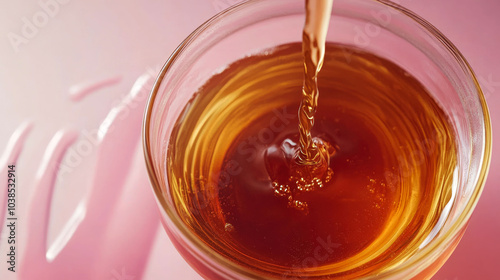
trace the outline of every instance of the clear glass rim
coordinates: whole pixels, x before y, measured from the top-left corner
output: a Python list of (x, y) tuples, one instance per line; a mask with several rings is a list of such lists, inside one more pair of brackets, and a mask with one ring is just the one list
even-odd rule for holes
[[(491, 121), (486, 101), (475, 74), (470, 65), (455, 45), (434, 26), (411, 11), (399, 5), (387, 0), (368, 0), (377, 2), (395, 9), (409, 17), (440, 41), (441, 45), (447, 48), (455, 57), (457, 63), (462, 65), (468, 72), (474, 84), (482, 110), (484, 125), (484, 144), (481, 165), (473, 193), (463, 211), (450, 228), (446, 234), (440, 236), (406, 262), (399, 266), (376, 276), (377, 278), (395, 276), (418, 264), (423, 262), (431, 251), (445, 251), (450, 243), (460, 232), (466, 226), (483, 190), (491, 161), (492, 143)], [(240, 275), (250, 277), (263, 277), (263, 275), (256, 275), (254, 271), (232, 262), (217, 253), (196, 237), (180, 219), (177, 215), (175, 209), (170, 208), (162, 194), (161, 189), (153, 163), (151, 151), (150, 126), (153, 107), (161, 84), (166, 74), (183, 50), (206, 29), (236, 8), (243, 8), (247, 6), (255, 5), (266, 0), (249, 0), (228, 8), (209, 19), (192, 32), (174, 51), (161, 70), (155, 82), (146, 106), (143, 122), (142, 133), (143, 146), (146, 165), (149, 176), (157, 201), (163, 208), (169, 218), (184, 237), (203, 253), (209, 259)], [(418, 270), (413, 272), (413, 277), (423, 270), (428, 266), (424, 265)]]

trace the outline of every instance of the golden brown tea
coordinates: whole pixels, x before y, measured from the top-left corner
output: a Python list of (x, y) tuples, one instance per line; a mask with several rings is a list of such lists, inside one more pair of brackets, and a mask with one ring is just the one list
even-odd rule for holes
[(302, 97), (298, 111), (298, 126), (299, 138), (296, 152), (287, 158), (287, 177), (271, 174), (272, 182), (276, 195), (287, 197), (289, 206), (308, 212), (308, 203), (297, 199), (297, 192), (310, 192), (322, 187), (331, 180), (332, 170), (329, 166), (331, 155), (335, 152), (335, 148), (329, 143), (318, 137), (313, 138), (312, 129), (314, 125), (316, 112), (318, 105), (319, 92), (317, 78), (323, 64), (326, 44), (326, 39), (332, 7), (333, 0), (313, 1), (305, 0), (306, 18), (303, 30), (302, 49), (304, 74), (302, 92)]
[(320, 184), (300, 183), (288, 187), (280, 182), (289, 182), (294, 175), (294, 159), (300, 150), (297, 110), (302, 98), (304, 70), (301, 43), (283, 46), (241, 59), (210, 79), (192, 98), (179, 118), (170, 139), (167, 155), (168, 196), (174, 200), (178, 214), (193, 233), (219, 254), (250, 269), (268, 272), (269, 276), (291, 278), (297, 274), (312, 276), (329, 273), (340, 278), (353, 278), (383, 271), (404, 260), (432, 235), (443, 208), (450, 199), (452, 178), (457, 161), (453, 130), (443, 110), (415, 78), (395, 64), (373, 54), (341, 45), (327, 44), (323, 66), (318, 78), (320, 95), (311, 134), (327, 144), (323, 150), (329, 157), (326, 175)]

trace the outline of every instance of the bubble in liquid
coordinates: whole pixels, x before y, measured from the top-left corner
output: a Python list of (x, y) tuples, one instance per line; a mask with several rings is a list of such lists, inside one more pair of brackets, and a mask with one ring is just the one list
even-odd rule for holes
[[(277, 181), (273, 181), (272, 184), (274, 190), (274, 194), (279, 197), (288, 197), (288, 206), (307, 213), (308, 207), (307, 203), (294, 198), (294, 194), (305, 192), (310, 192), (316, 190), (314, 189), (323, 188), (325, 183), (327, 183), (332, 179), (333, 173), (332, 169), (328, 167), (326, 174), (324, 174), (323, 178), (319, 178), (315, 177), (311, 179), (308, 179), (302, 176), (302, 175), (299, 171), (294, 175), (290, 176), (286, 184), (281, 184)], [(292, 187), (294, 191), (292, 193)]]
[[(324, 142), (318, 138), (313, 138), (318, 150), (318, 155), (319, 161), (311, 164), (301, 162), (298, 151), (299, 147), (295, 144), (285, 140), (281, 146), (282, 153), (277, 156), (278, 158), (288, 154), (295, 154), (286, 158), (290, 161), (289, 170), (289, 175), (287, 179), (279, 179), (273, 178), (272, 185), (274, 191), (274, 195), (278, 197), (287, 197), (289, 207), (302, 211), (306, 214), (308, 213), (308, 204), (304, 201), (297, 199), (297, 197), (300, 193), (311, 192), (318, 189), (324, 188), (326, 183), (332, 180), (334, 172), (329, 166), (330, 162), (330, 157), (336, 153), (337, 149), (328, 143)], [(270, 154), (276, 154), (276, 148)]]
[(225, 230), (226, 232), (230, 232), (234, 231), (234, 226), (232, 224), (228, 223), (226, 223), (225, 226)]

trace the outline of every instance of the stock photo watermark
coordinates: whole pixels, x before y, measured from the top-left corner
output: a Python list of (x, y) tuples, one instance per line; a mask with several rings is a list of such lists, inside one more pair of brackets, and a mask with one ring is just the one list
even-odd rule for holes
[[(80, 139), (69, 148), (64, 159), (59, 166), (58, 175), (58, 180), (63, 181), (65, 176), (81, 165), (84, 159), (92, 154), (99, 144), (104, 135), (113, 133), (114, 129), (114, 125), (113, 124), (115, 120), (125, 120), (133, 110), (143, 110), (143, 108), (138, 108), (140, 104), (149, 97), (150, 89), (145, 82), (129, 102), (123, 102), (131, 95), (128, 93), (123, 95), (116, 99), (112, 103), (112, 109), (108, 115), (116, 114), (114, 118), (106, 117), (99, 127), (95, 129), (82, 131)], [(156, 77), (160, 67), (155, 68), (148, 68), (145, 75), (149, 77)]]
[(317, 267), (326, 262), (330, 256), (334, 253), (336, 249), (340, 248), (342, 246), (341, 244), (332, 242), (330, 235), (325, 238), (320, 237), (316, 238), (317, 245), (312, 252), (311, 255), (305, 258), (297, 265), (293, 265), (292, 269), (282, 274), (281, 277), (283, 279), (292, 280), (307, 279), (307, 277), (301, 276), (299, 275), (305, 272), (309, 269)]
[(243, 0), (212, 0), (211, 2), (213, 7), (216, 12), (219, 12), (223, 10), (242, 1)]
[[(384, 177), (388, 186), (392, 189), (401, 184), (401, 180), (412, 176), (413, 170), (417, 169), (426, 163), (426, 158), (431, 156), (438, 152), (437, 149), (445, 140), (445, 136), (438, 131), (423, 140), (416, 139), (413, 147), (407, 150), (402, 154), (397, 156), (397, 160), (399, 167), (397, 170), (386, 170), (384, 173)], [(407, 160), (409, 159), (414, 159), (411, 161)]]
[(125, 267), (122, 267), (119, 271), (115, 269), (114, 268), (111, 272), (112, 277), (111, 280), (132, 280), (136, 279), (135, 276), (131, 275), (127, 273)]
[(482, 76), (478, 76), (478, 81), (483, 91), (485, 98), (488, 98), (493, 95), (500, 86), (500, 79), (496, 79), (496, 81), (494, 81), (493, 76), (492, 74), (489, 74), (486, 78)]
[[(287, 125), (289, 125), (297, 116), (296, 112), (289, 112), (286, 106), (282, 108), (273, 110), (274, 115), (269, 120), (268, 125), (260, 129), (257, 134), (241, 142), (236, 149), (236, 151), (239, 155), (243, 156), (246, 161), (250, 162), (256, 159), (259, 148), (272, 142), (276, 135), (285, 130)], [(200, 184), (204, 184), (203, 189), (213, 189), (216, 187), (220, 190), (229, 186), (231, 182), (231, 177), (239, 175), (243, 170), (239, 162), (235, 160), (230, 160), (222, 168), (220, 172), (209, 174), (206, 179), (202, 177), (199, 182)], [(204, 193), (196, 192), (196, 200), (201, 204), (195, 205), (190, 205), (189, 210), (194, 213), (198, 213), (207, 207), (215, 198), (215, 193), (209, 193), (210, 196), (206, 197)]]
[(17, 212), (16, 208), (17, 204), (16, 197), (16, 165), (12, 164), (8, 166), (7, 177), (7, 193), (8, 191), (7, 200), (7, 210), (6, 227), (8, 235), (6, 238), (7, 248), (7, 257), (8, 271), (16, 272), (16, 254), (17, 250), (16, 246), (19, 246), (16, 244), (17, 228)]
[(39, 9), (34, 13), (30, 16), (25, 16), (21, 18), (21, 26), (19, 32), (10, 32), (6, 35), (15, 53), (17, 53), (20, 51), (20, 47), (29, 43), (31, 39), (37, 36), (41, 30), (49, 24), (50, 20), (57, 16), (60, 12), (62, 7), (70, 2), (72, 0), (39, 0), (38, 3)]
[[(382, 28), (386, 27), (390, 24), (393, 19), (393, 16), (399, 13), (398, 11), (390, 7), (386, 7), (386, 9), (378, 11), (372, 10), (370, 14), (373, 20), (376, 24), (372, 22), (368, 22), (362, 27), (356, 26), (353, 28), (354, 32), (353, 42), (356, 47), (361, 49), (365, 49), (372, 43), (372, 39), (380, 35)], [(345, 58), (347, 62), (351, 62), (351, 56), (355, 51), (348, 48), (342, 47), (343, 53)], [(411, 0), (394, 0), (393, 3), (400, 5)]]

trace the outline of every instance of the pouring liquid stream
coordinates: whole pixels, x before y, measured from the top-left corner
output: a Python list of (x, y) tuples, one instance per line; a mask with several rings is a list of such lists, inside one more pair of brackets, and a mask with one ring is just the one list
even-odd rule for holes
[(298, 112), (299, 145), (294, 149), (293, 161), (290, 165), (290, 175), (286, 182), (274, 179), (272, 184), (277, 196), (287, 197), (289, 206), (307, 212), (308, 203), (295, 198), (295, 192), (309, 192), (322, 187), (331, 180), (334, 171), (329, 167), (330, 157), (335, 151), (333, 146), (319, 138), (313, 138), (311, 131), (314, 125), (314, 116), (317, 110), (319, 93), (318, 84), (318, 74), (322, 67), (325, 55), (326, 39), (333, 4), (333, 0), (306, 0), (306, 18), (303, 30), (302, 49), (304, 64), (304, 79), (302, 91), (302, 98)]

